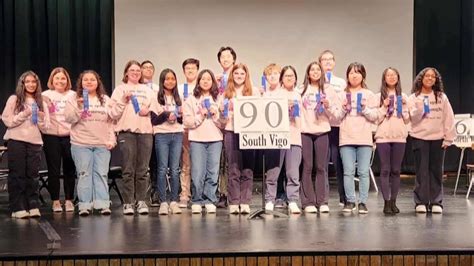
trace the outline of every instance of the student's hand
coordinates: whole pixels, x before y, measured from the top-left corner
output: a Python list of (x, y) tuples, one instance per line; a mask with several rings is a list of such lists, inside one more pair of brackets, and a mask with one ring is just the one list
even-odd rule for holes
[(407, 101), (406, 97), (402, 97), (402, 105), (406, 105), (407, 103)]
[(148, 116), (149, 112), (150, 112), (148, 107), (144, 106), (140, 106), (140, 108), (139, 115), (142, 116)]
[(445, 148), (449, 147), (449, 145), (443, 144), (442, 145), (442, 149), (447, 149)]
[(210, 111), (212, 117), (216, 117), (218, 115), (219, 111), (217, 107), (218, 106), (211, 106)]
[(128, 103), (130, 101), (132, 94), (132, 92), (125, 92), (122, 97), (122, 101), (125, 103)]
[(171, 112), (168, 118), (168, 121), (173, 123), (176, 122), (177, 118), (174, 112)]
[(32, 110), (31, 106), (27, 105), (25, 105), (25, 107), (23, 111), (26, 116), (30, 116), (32, 114)]
[(388, 98), (384, 99), (383, 104), (386, 108), (387, 107), (390, 105), (390, 100), (391, 99)]
[(208, 110), (205, 108), (200, 108), (199, 112), (202, 116), (206, 117), (208, 113)]
[(343, 110), (347, 111), (351, 109), (352, 108), (351, 105), (347, 100), (348, 99), (343, 99), (342, 104), (342, 106)]
[(113, 149), (115, 145), (111, 143), (106, 143), (106, 146), (107, 150), (112, 150)]
[(366, 99), (362, 99), (361, 102), (361, 109), (364, 110), (367, 104), (367, 100)]
[(42, 111), (38, 111), (38, 118), (41, 120), (43, 120), (45, 116), (45, 113)]
[(323, 98), (325, 99), (321, 99), (321, 102), (326, 110), (327, 109), (329, 108), (329, 102), (327, 98)]
[(84, 100), (81, 96), (80, 98), (77, 98), (76, 102), (77, 100), (77, 103), (78, 107), (81, 108), (83, 107)]
[(260, 95), (263, 95), (265, 93), (265, 89), (262, 87), (259, 88)]

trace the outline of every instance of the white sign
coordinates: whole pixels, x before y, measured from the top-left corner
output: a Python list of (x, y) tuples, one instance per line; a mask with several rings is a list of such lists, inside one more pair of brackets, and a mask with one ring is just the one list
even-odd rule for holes
[(456, 136), (453, 143), (456, 146), (461, 148), (466, 147), (471, 147), (472, 145), (472, 137), (474, 137), (472, 133), (471, 132), (472, 125), (474, 121), (473, 120), (470, 114), (456, 114), (455, 117), (455, 126)]
[(285, 98), (277, 98), (265, 97), (265, 98), (249, 96), (235, 99), (234, 108), (234, 132), (239, 133), (239, 137), (240, 149), (290, 149), (290, 144), (289, 120), (288, 107), (288, 100)]

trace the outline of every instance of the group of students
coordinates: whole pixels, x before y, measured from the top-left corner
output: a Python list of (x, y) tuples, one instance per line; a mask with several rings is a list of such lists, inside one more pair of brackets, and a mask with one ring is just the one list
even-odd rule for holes
[[(317, 61), (311, 62), (306, 69), (303, 83), (299, 87), (295, 67), (270, 64), (263, 71), (265, 81), (260, 88), (252, 84), (248, 66), (236, 62), (237, 56), (232, 47), (222, 47), (216, 56), (223, 70), (215, 75), (210, 69), (200, 70), (200, 61), (190, 57), (181, 65), (186, 81), (179, 85), (174, 71), (167, 68), (160, 72), (158, 84), (153, 83), (155, 67), (151, 61), (138, 62), (133, 59), (126, 64), (121, 85), (114, 89), (111, 97), (107, 96), (100, 77), (95, 71), (87, 70), (81, 73), (73, 91), (69, 75), (64, 68), (55, 68), (48, 79), (48, 91), (42, 92), (40, 80), (32, 71), (25, 72), (19, 78), (15, 94), (8, 99), (1, 117), (7, 127), (6, 136), (8, 150), (8, 187), (10, 206), (14, 218), (39, 217), (37, 176), (43, 147), (48, 168), (48, 187), (53, 203), (53, 212), (75, 211), (73, 200), (76, 175), (79, 215), (88, 216), (94, 208), (104, 215), (111, 214), (107, 179), (111, 150), (118, 144), (122, 157), (123, 197), (123, 215), (148, 214), (147, 192), (151, 182), (160, 203), (159, 214), (179, 214), (191, 204), (191, 213), (216, 213), (218, 189), (231, 214), (249, 214), (252, 195), (255, 150), (240, 150), (238, 133), (234, 132), (234, 99), (249, 96), (288, 98), (290, 125), (290, 149), (265, 150), (266, 188), (266, 210), (274, 210), (277, 194), (277, 184), (283, 164), (286, 170), (285, 193), (290, 213), (301, 214), (300, 205), (305, 213), (329, 212), (328, 162), (330, 158), (335, 166), (338, 183), (339, 199), (344, 212), (368, 213), (369, 171), (374, 139), (381, 163), (381, 188), (384, 200), (383, 213), (399, 213), (396, 202), (400, 184), (400, 170), (408, 134), (412, 137), (416, 168), (414, 197), (416, 212), (442, 213), (443, 188), (442, 183), (443, 150), (454, 141), (454, 114), (445, 93), (441, 74), (434, 68), (424, 68), (415, 78), (411, 97), (402, 93), (399, 72), (394, 68), (386, 68), (382, 74), (380, 92), (375, 94), (365, 86), (366, 70), (362, 64), (355, 62), (348, 66), (345, 80), (334, 76), (335, 58), (331, 50), (322, 51)], [(65, 197), (64, 210), (59, 198), (61, 168), (63, 172)], [(356, 168), (359, 178), (359, 196), (357, 202), (354, 181)]]

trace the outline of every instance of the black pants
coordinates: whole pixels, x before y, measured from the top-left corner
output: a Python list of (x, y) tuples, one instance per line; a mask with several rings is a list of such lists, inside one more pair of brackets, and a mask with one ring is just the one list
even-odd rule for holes
[(48, 170), (48, 188), (52, 201), (59, 200), (60, 190), (61, 161), (62, 163), (64, 192), (66, 200), (74, 200), (74, 192), (76, 171), (74, 163), (72, 159), (71, 153), (70, 136), (65, 136), (63, 137), (43, 134), (44, 149)]
[(7, 145), (8, 149), (8, 166), (9, 170), (8, 179), (8, 188), (10, 208), (12, 212), (34, 209), (39, 207), (38, 181), (38, 177), (41, 155), (41, 145), (33, 144), (25, 142), (13, 140), (9, 140)]
[(339, 201), (342, 203), (346, 201), (345, 197), (344, 180), (342, 160), (339, 151), (339, 127), (331, 127), (331, 130), (329, 134), (330, 159), (333, 163), (334, 167), (336, 171), (336, 176), (338, 184)]

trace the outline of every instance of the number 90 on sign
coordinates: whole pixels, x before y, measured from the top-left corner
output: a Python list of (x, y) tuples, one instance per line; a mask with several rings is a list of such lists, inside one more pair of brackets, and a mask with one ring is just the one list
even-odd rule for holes
[(265, 133), (276, 132), (289, 132), (288, 99), (280, 98), (271, 98), (249, 97), (242, 97), (235, 100), (234, 109), (234, 132), (240, 133), (243, 132)]

